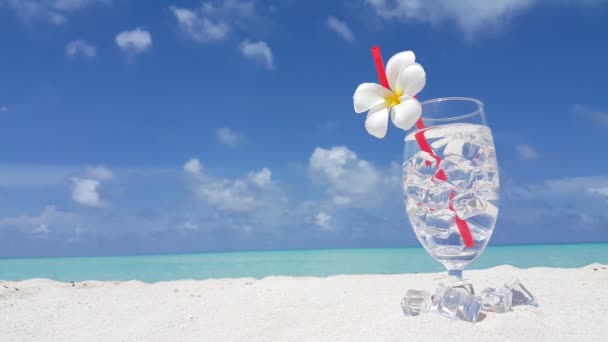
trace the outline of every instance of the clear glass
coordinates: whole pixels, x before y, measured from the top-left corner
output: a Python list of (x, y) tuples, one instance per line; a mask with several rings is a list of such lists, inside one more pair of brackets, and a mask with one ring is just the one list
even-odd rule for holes
[(428, 100), (422, 103), (422, 116), (426, 127), (410, 132), (405, 139), (403, 174), (403, 181), (406, 211), (413, 230), (422, 245), (430, 255), (444, 265), (452, 277), (462, 280), (462, 270), (471, 262), (482, 253), (491, 237), (498, 214), (499, 196), (499, 176), (495, 149), (491, 131), (486, 124), (483, 102), (470, 98), (451, 97)]

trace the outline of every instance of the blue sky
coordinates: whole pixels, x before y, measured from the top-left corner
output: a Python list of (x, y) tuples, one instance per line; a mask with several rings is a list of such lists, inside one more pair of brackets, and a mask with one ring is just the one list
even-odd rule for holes
[(499, 218), (491, 244), (608, 241), (608, 164), (603, 147), (608, 146), (608, 101), (606, 97), (608, 1), (480, 0), (452, 1), (382, 0), (320, 2), (227, 0), (155, 2), (128, 0), (0, 0), (0, 256), (95, 255), (236, 250), (240, 249), (414, 246), (418, 244), (405, 216), (399, 184), (404, 132), (391, 126), (385, 139), (372, 138), (364, 130), (364, 116), (353, 113), (352, 95), (359, 82), (377, 82), (369, 48), (379, 44), (386, 59), (396, 52), (413, 49), (427, 73), (427, 85), (418, 97), (465, 96), (478, 98), (486, 103), (488, 121), (494, 133), (501, 174), (502, 197)]

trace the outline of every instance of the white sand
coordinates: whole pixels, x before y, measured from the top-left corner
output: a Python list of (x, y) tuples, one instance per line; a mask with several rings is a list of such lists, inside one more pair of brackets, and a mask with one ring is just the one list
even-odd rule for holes
[(516, 307), (513, 312), (489, 315), (476, 324), (450, 320), (435, 314), (404, 318), (398, 305), (403, 295), (408, 288), (433, 290), (441, 274), (370, 275), (321, 278), (270, 277), (263, 279), (233, 279), (198, 281), (177, 281), (148, 284), (136, 281), (122, 282), (106, 282), (90, 281), (72, 284), (38, 279), (16, 282), (0, 282), (0, 341), (310, 341), (598, 341), (608, 341), (608, 266), (593, 264), (580, 269), (533, 268), (524, 270), (506, 266), (477, 271), (466, 271), (464, 276), (473, 279), (478, 291), (487, 286), (499, 286), (512, 277), (519, 277), (539, 299), (540, 307)]

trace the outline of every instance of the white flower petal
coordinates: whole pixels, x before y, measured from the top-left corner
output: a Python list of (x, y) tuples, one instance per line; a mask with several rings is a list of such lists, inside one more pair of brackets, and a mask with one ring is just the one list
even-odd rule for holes
[(405, 51), (396, 54), (389, 59), (386, 65), (386, 73), (389, 84), (391, 89), (395, 90), (397, 85), (398, 80), (401, 73), (406, 67), (415, 63), (415, 54), (411, 51)]
[(413, 98), (404, 96), (400, 99), (401, 103), (391, 108), (391, 118), (394, 125), (404, 130), (410, 129), (416, 122), (420, 118), (422, 110), (421, 105), (419, 101)]
[(354, 105), (355, 112), (360, 113), (367, 111), (376, 106), (385, 102), (385, 98), (391, 95), (390, 91), (384, 87), (378, 84), (374, 83), (363, 83), (358, 86), (355, 92), (353, 97)]
[(406, 67), (401, 73), (397, 81), (396, 90), (403, 92), (403, 95), (415, 96), (417, 94), (424, 88), (426, 80), (426, 76), (425, 72), (423, 68), (420, 64), (415, 63)]
[(388, 116), (389, 112), (387, 107), (382, 106), (378, 106), (373, 108), (369, 111), (365, 122), (365, 126), (369, 134), (370, 134), (378, 138), (383, 138), (386, 134), (388, 126)]

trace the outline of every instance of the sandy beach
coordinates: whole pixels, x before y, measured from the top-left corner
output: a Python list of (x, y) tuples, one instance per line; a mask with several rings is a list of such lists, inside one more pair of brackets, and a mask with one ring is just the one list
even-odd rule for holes
[(608, 334), (608, 266), (594, 264), (578, 269), (539, 268), (519, 269), (509, 266), (501, 266), (485, 270), (466, 271), (464, 276), (473, 280), (478, 292), (484, 287), (497, 286), (514, 277), (521, 279), (537, 297), (541, 307), (515, 307), (512, 312), (501, 314), (490, 313), (476, 324), (450, 320), (434, 314), (406, 318), (400, 310), (399, 303), (406, 290), (411, 288), (433, 290), (443, 274), (363, 275), (341, 275), (324, 278), (310, 277), (270, 277), (259, 280), (248, 278), (195, 281), (184, 280), (149, 284), (137, 281), (117, 282), (86, 281), (73, 284), (40, 279), (17, 282), (0, 281), (0, 341), (333, 341), (607, 341)]

